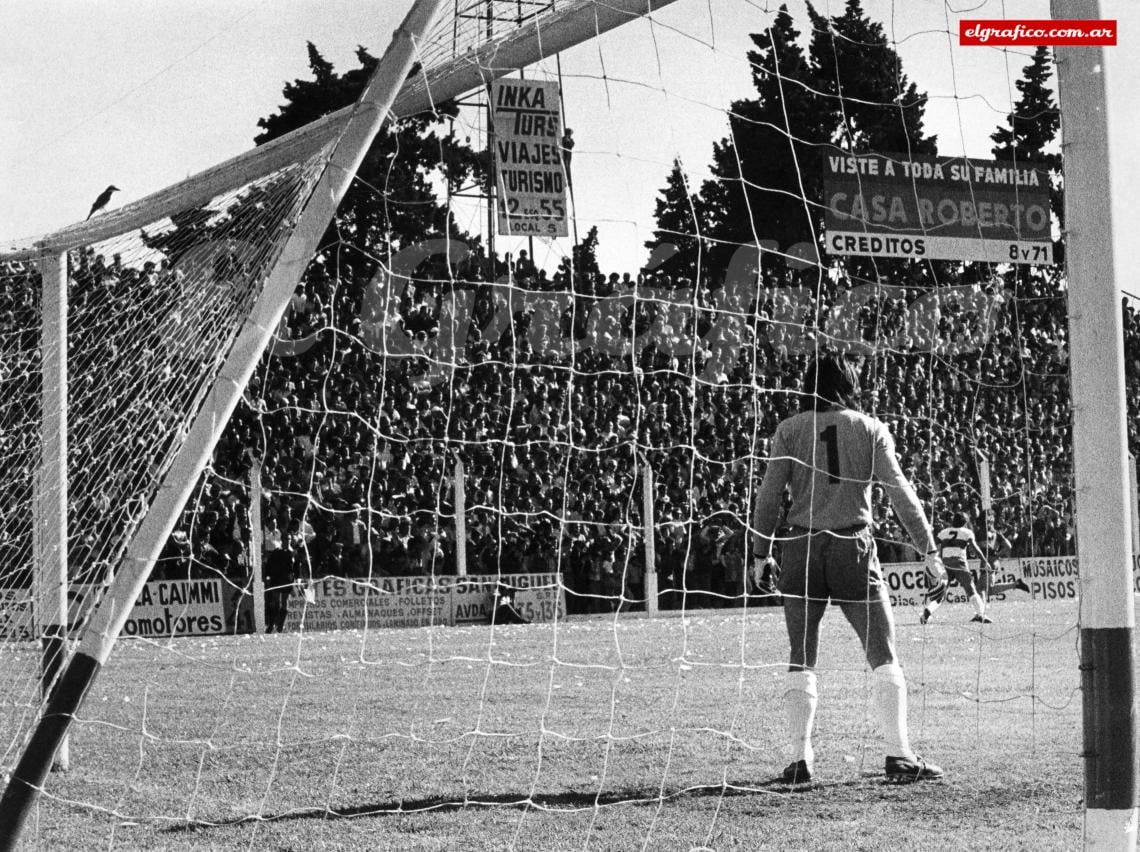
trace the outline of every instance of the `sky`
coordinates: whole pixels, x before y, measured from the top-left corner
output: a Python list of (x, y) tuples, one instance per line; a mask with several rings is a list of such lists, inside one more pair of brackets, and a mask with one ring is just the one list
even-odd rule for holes
[[(354, 67), (357, 44), (379, 56), (411, 0), (7, 0), (0, 35), (0, 243), (48, 231), (84, 218), (94, 197), (111, 182), (123, 189), (114, 203), (133, 201), (252, 147), (258, 118), (276, 111), (285, 81), (308, 76), (305, 41), (313, 41), (339, 71)], [(728, 103), (753, 93), (745, 56), (749, 33), (762, 30), (779, 4), (765, 0), (678, 0), (647, 22), (641, 20), (566, 52), (561, 57), (567, 124), (575, 133), (574, 172), (579, 233), (597, 223), (603, 270), (634, 272), (645, 260), (644, 242), (651, 237), (654, 201), (675, 156), (681, 159), (695, 186), (704, 178), (714, 142), (726, 133)], [(926, 129), (939, 135), (940, 153), (988, 158), (991, 134), (1009, 111), (1029, 51), (957, 46), (957, 9), (973, 18), (1046, 18), (1050, 4), (1040, 0), (864, 0), (865, 9), (896, 40), (908, 77), (930, 95)], [(1133, 102), (1140, 85), (1140, 4), (1132, 0), (1102, 0), (1101, 16), (1120, 20), (1120, 46), (1106, 49), (1115, 187), (1140, 186), (1130, 147), (1140, 136), (1140, 114)], [(1126, 238), (1127, 198), (1117, 199), (1118, 265), (1140, 269), (1140, 241)], [(551, 268), (569, 248), (568, 239), (536, 244), (536, 261)], [(483, 227), (482, 216), (470, 208), (458, 212), (474, 233)], [(815, 8), (826, 14), (841, 14), (844, 0), (818, 0)], [(807, 28), (802, 0), (788, 2), (799, 28)], [(460, 124), (460, 133), (478, 134), (475, 111)], [(558, 69), (549, 61), (526, 76), (553, 77)], [(523, 247), (500, 240), (500, 250)]]

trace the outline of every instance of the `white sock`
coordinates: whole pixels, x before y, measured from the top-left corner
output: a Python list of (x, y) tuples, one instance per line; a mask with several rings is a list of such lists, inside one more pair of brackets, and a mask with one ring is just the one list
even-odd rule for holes
[(907, 725), (907, 698), (905, 678), (901, 666), (896, 662), (879, 666), (873, 672), (876, 680), (877, 696), (882, 723), (887, 756), (901, 757), (914, 760), (915, 756), (909, 744)]
[(804, 760), (810, 767), (813, 763), (814, 755), (811, 740), (811, 735), (818, 698), (816, 675), (813, 671), (789, 671), (786, 675), (786, 690), (784, 694), (792, 761)]
[(973, 605), (978, 616), (984, 616), (985, 610), (985, 603), (980, 594), (976, 593), (970, 596), (970, 601)]
[(927, 613), (931, 614), (941, 605), (941, 601), (927, 600), (924, 604), (924, 608)]

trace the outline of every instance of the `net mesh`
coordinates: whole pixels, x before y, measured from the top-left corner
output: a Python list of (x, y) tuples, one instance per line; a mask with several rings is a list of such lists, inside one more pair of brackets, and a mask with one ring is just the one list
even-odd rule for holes
[[(67, 251), (67, 300), (68, 535), (69, 615), (77, 636), (118, 568), (122, 557), (251, 307), (325, 160), (324, 154), (220, 194), (206, 203), (148, 223), (140, 228)], [(41, 459), (40, 332), (37, 313), (43, 284), (36, 262), (19, 261), (8, 264), (3, 287), (11, 330), (5, 334), (6, 441), (11, 441), (4, 472), (15, 502), (2, 521), (8, 558), (3, 573), (6, 623), (2, 637), (11, 675), (8, 709), (20, 720), (7, 726), (6, 764), (25, 739), (40, 703), (39, 652), (22, 644), (36, 636), (37, 591), (33, 486)], [(58, 494), (58, 486), (48, 486), (45, 502)]]
[[(818, 807), (774, 779), (785, 762), (784, 702), (787, 637), (767, 579), (753, 573), (752, 512), (778, 422), (801, 407), (807, 360), (826, 348), (859, 355), (863, 410), (889, 424), (903, 469), (937, 530), (959, 510), (970, 514), (999, 581), (1029, 580), (1033, 597), (1009, 588), (990, 606), (998, 625), (973, 625), (958, 593), (927, 628), (917, 626), (923, 572), (882, 488), (873, 490), (873, 531), (893, 600), (910, 691), (912, 739), (955, 772), (984, 773), (1033, 788), (1015, 802), (985, 802), (1001, 843), (1075, 838), (1079, 753), (1065, 287), (1059, 268), (820, 256), (822, 150), (988, 156), (964, 128), (1041, 119), (1017, 107), (1023, 54), (956, 47), (956, 11), (910, 19), (889, 4), (871, 11), (794, 9), (803, 56), (781, 44), (777, 10), (756, 3), (678, 4), (525, 70), (526, 80), (560, 83), (567, 117), (554, 137), (567, 187), (570, 239), (491, 237), (486, 205), (488, 124), (483, 94), (460, 104), (440, 76), (474, 64), (488, 81), (499, 45), (578, 10), (584, 38), (606, 3), (496, 3), (456, 3), (423, 44), (402, 98), (436, 107), (377, 142), (315, 256), (153, 575), (149, 594), (74, 730), (78, 772), (48, 783), (33, 844), (88, 831), (106, 845), (239, 846), (463, 843), (471, 848), (684, 848), (750, 842), (759, 818), (773, 827), (775, 845), (829, 845), (849, 837), (815, 825)], [(75, 580), (98, 585), (120, 552), (322, 161), (323, 154), (71, 255), (71, 553)], [(825, 619), (816, 741), (824, 787), (877, 843), (960, 842), (966, 824), (879, 824), (881, 753), (874, 680), (854, 637), (836, 612)], [(5, 483), (27, 498), (37, 454), (37, 273), (23, 262), (4, 279), (13, 320), (3, 328)], [(38, 655), (10, 602), (1, 653), (26, 673), (4, 701), (7, 769), (38, 710)], [(986, 87), (981, 99), (952, 77), (917, 93), (894, 60), (917, 45)], [(2, 523), (16, 602), (31, 570), (31, 512), (23, 504)], [(936, 144), (915, 115), (920, 101), (943, 129)], [(778, 168), (767, 169), (752, 152), (779, 149)], [(994, 503), (983, 507), (983, 461)], [(713, 127), (694, 149), (690, 128)], [(951, 795), (965, 814), (984, 805)], [(578, 147), (562, 134), (578, 122)], [(734, 38), (743, 19), (755, 38)], [(1032, 825), (1018, 815), (1038, 803)], [(887, 68), (872, 81), (859, 68)]]

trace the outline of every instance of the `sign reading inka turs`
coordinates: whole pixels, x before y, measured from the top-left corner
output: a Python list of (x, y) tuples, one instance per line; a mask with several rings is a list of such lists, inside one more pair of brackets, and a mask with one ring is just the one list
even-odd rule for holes
[(558, 84), (532, 80), (501, 79), (492, 84), (492, 121), (497, 182), (498, 232), (505, 235), (554, 237), (568, 235), (566, 194), (567, 178), (562, 155), (562, 134)]
[(1037, 264), (1053, 263), (1048, 172), (1030, 164), (960, 158), (875, 154), (854, 155), (838, 151), (824, 152), (825, 249), (829, 254)]

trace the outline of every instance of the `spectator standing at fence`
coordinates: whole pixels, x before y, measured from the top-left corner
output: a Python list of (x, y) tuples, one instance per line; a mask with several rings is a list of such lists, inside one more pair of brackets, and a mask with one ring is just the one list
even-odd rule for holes
[(282, 536), (276, 515), (271, 509), (266, 515), (267, 515), (263, 530), (262, 538), (263, 564), (267, 564), (271, 554), (280, 549), (282, 545)]
[(586, 596), (590, 593), (589, 576), (591, 561), (586, 536), (579, 531), (574, 530), (574, 536), (564, 536), (563, 554), (563, 582), (568, 593), (567, 608), (572, 615), (588, 612), (591, 599)]
[(358, 507), (351, 514), (342, 516), (344, 520), (341, 536), (341, 541), (344, 546), (344, 566), (348, 576), (357, 577), (366, 575), (368, 571), (369, 525), (365, 518), (365, 509)]
[(626, 609), (645, 610), (645, 562), (643, 541), (638, 531), (633, 531), (629, 534), (627, 545), (629, 552), (625, 566), (625, 578), (623, 595), (626, 599)]
[(745, 575), (746, 543), (746, 535), (744, 527), (733, 525), (737, 528), (732, 529), (720, 547), (720, 561), (724, 570), (724, 591), (728, 598), (727, 605), (734, 607), (741, 606), (748, 591)]
[(266, 556), (264, 570), (266, 605), (266, 633), (282, 632), (288, 613), (288, 600), (292, 591), (295, 578), (295, 560), (297, 555), (294, 548), (299, 536), (295, 535), (282, 534), (276, 520), (270, 515), (265, 532), (265, 546)]
[(900, 469), (889, 430), (883, 422), (851, 409), (860, 386), (854, 365), (841, 356), (823, 355), (811, 361), (803, 377), (802, 411), (779, 422), (773, 439), (768, 467), (756, 501), (754, 552), (770, 561), (785, 490), (791, 491), (787, 538), (783, 541), (781, 586), (790, 650), (785, 699), (792, 760), (781, 776), (790, 784), (811, 780), (815, 765), (811, 735), (817, 703), (816, 666), (820, 623), (829, 601), (835, 601), (861, 640), (875, 683), (877, 703), (886, 745), (885, 772), (889, 780), (917, 781), (941, 778), (944, 772), (912, 751), (907, 728), (906, 681), (895, 651), (895, 631), (887, 587), (878, 563), (872, 531), (871, 482), (880, 481), (913, 541), (926, 555), (928, 581), (946, 582), (931, 529), (911, 484)]
[(300, 535), (302, 543), (298, 549), (299, 553), (302, 549), (307, 550), (315, 545), (317, 538), (317, 533), (307, 516), (308, 512), (305, 512), (300, 519), (296, 521), (296, 528), (295, 532)]
[(673, 592), (666, 600), (668, 609), (684, 609), (690, 606), (691, 602), (688, 598), (690, 590), (690, 583), (696, 558), (687, 523), (677, 522), (672, 527), (670, 538), (666, 540), (663, 561), (665, 574), (667, 578), (667, 588)]

